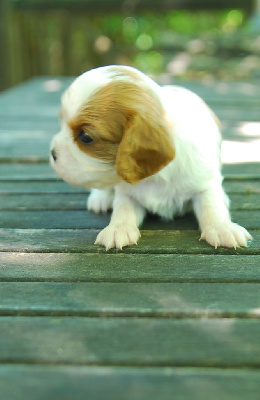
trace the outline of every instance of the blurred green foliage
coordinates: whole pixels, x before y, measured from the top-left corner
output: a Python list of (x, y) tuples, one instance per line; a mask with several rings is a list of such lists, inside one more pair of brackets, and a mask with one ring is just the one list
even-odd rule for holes
[(48, 9), (42, 10), (18, 11), (12, 16), (13, 20), (11, 36), (12, 40), (10, 65), (16, 66), (12, 70), (14, 83), (36, 75), (78, 75), (84, 71), (101, 65), (114, 64), (132, 65), (149, 74), (159, 76), (166, 83), (176, 79), (192, 79), (213, 78), (234, 80), (259, 77), (260, 65), (260, 34), (253, 34), (250, 30), (250, 21), (244, 10), (237, 9), (210, 11), (194, 11), (182, 10), (166, 12), (119, 13), (99, 13), (94, 15), (74, 10), (52, 10)]
[(147, 73), (158, 74), (166, 72), (175, 77), (192, 79), (207, 75), (230, 79), (245, 78), (253, 74), (257, 74), (260, 69), (259, 57), (260, 53), (260, 36), (250, 34), (250, 25), (243, 11), (236, 9), (221, 11), (201, 11), (193, 12), (183, 10), (157, 14), (151, 13), (122, 17), (122, 15), (109, 15), (96, 17), (93, 21), (98, 34), (94, 42), (95, 51), (100, 54), (111, 54), (112, 58), (116, 54), (115, 62), (131, 64)]

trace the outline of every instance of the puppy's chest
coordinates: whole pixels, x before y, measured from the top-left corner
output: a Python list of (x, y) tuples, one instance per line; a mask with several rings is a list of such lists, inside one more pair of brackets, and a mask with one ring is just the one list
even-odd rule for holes
[(180, 216), (185, 214), (190, 207), (191, 194), (180, 192), (174, 188), (170, 188), (163, 184), (161, 185), (155, 185), (146, 183), (148, 184), (142, 186), (142, 188), (135, 188), (139, 190), (133, 190), (131, 194), (139, 203), (151, 213), (156, 214), (162, 217), (167, 219), (171, 219), (175, 216)]

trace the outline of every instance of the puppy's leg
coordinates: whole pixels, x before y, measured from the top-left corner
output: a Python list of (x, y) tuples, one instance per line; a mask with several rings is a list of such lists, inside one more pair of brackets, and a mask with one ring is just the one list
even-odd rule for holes
[(201, 231), (201, 238), (216, 248), (219, 246), (232, 248), (243, 246), (247, 247), (247, 241), (253, 238), (246, 229), (237, 224), (232, 222), (228, 208), (229, 201), (220, 183), (217, 183), (209, 189), (196, 195), (193, 200), (194, 210), (198, 220)]
[(114, 195), (114, 190), (113, 188), (109, 188), (107, 189), (91, 189), (90, 195), (89, 196), (87, 200), (87, 209), (95, 213), (105, 213), (109, 211), (112, 207)]
[(95, 244), (105, 246), (106, 250), (108, 250), (115, 247), (121, 249), (125, 246), (136, 244), (140, 236), (140, 232), (138, 226), (142, 223), (146, 213), (144, 208), (138, 203), (133, 199), (127, 195), (121, 194), (117, 194), (114, 201), (113, 206), (113, 211), (111, 219), (110, 224), (98, 234)]

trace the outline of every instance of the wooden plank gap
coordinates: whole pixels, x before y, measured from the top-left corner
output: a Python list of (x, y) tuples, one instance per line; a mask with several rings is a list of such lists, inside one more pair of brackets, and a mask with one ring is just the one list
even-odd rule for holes
[(51, 310), (39, 309), (32, 310), (24, 309), (19, 310), (11, 309), (0, 309), (0, 317), (43, 317), (53, 317), (84, 318), (100, 318), (104, 319), (117, 318), (136, 318), (141, 319), (145, 318), (148, 319), (152, 318), (161, 319), (179, 319), (177, 320), (186, 319), (201, 319), (199, 318), (208, 319), (230, 319), (237, 318), (241, 320), (245, 319), (247, 320), (259, 318), (260, 320), (260, 315), (258, 310), (245, 312), (225, 312), (209, 311), (205, 310), (188, 312), (171, 312), (163, 311), (165, 312), (145, 311), (126, 311), (128, 310), (120, 311), (115, 310), (113, 311), (90, 311), (92, 312), (76, 310), (78, 311), (57, 310), (53, 307)]

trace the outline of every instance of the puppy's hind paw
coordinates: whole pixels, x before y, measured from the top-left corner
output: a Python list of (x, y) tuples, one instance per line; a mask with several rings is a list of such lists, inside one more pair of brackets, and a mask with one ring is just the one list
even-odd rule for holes
[(132, 245), (136, 244), (140, 236), (140, 232), (138, 228), (134, 225), (115, 225), (111, 224), (104, 228), (98, 235), (95, 244), (105, 247), (107, 251), (112, 248), (117, 248), (121, 250), (123, 247)]
[(210, 225), (204, 228), (201, 234), (201, 240), (204, 240), (214, 247), (225, 247), (229, 248), (248, 247), (248, 241), (253, 239), (252, 237), (246, 229), (239, 225), (230, 221), (230, 222), (226, 223), (216, 226), (212, 226)]

